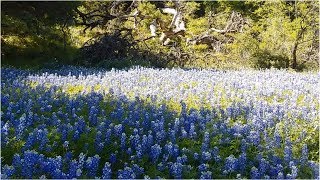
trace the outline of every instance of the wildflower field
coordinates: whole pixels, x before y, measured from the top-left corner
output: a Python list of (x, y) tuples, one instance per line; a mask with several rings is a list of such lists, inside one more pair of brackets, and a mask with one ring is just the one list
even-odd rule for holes
[(264, 179), (273, 178), (290, 179), (295, 178), (312, 179), (319, 178), (319, 115), (320, 73), (299, 73), (282, 70), (269, 70), (261, 71), (253, 70), (225, 71), (205, 70), (157, 69), (136, 67), (126, 70), (105, 70), (70, 67), (64, 67), (58, 70), (42, 70), (37, 72), (10, 68), (1, 68), (1, 178), (89, 178), (118, 179), (169, 178), (224, 179), (245, 178)]

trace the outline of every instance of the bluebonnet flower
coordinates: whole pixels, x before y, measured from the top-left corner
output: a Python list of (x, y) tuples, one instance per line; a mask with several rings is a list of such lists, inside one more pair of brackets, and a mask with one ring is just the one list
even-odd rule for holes
[(61, 132), (61, 141), (63, 142), (67, 140), (68, 134), (68, 130), (65, 128), (63, 128)]
[(2, 171), (1, 176), (2, 174), (1, 178), (3, 179), (7, 179), (14, 175), (15, 171), (15, 168), (12, 166), (10, 166), (6, 165), (2, 167)]
[(150, 133), (148, 136), (148, 147), (151, 147), (153, 145), (154, 141), (153, 137)]
[(64, 156), (64, 158), (63, 158), (65, 162), (67, 162), (71, 161), (71, 160), (73, 156), (72, 152), (68, 151)]
[(188, 162), (188, 158), (184, 153), (181, 158), (182, 162), (182, 164), (187, 163)]
[(120, 142), (121, 140), (120, 146), (122, 150), (125, 150), (126, 146), (126, 135), (127, 134), (123, 133), (122, 133), (121, 138)]
[(86, 155), (82, 153), (80, 153), (78, 159), (79, 159), (78, 162), (78, 168), (81, 170), (83, 168), (85, 161)]
[(282, 139), (279, 132), (278, 128), (276, 128), (274, 134), (274, 146), (278, 148), (279, 146), (280, 148), (281, 141)]
[(45, 170), (49, 172), (52, 177), (58, 179), (64, 178), (64, 175), (61, 170), (62, 168), (62, 157), (60, 156), (58, 156), (54, 158), (48, 158), (47, 161), (46, 160), (44, 167), (45, 165)]
[(34, 144), (36, 140), (36, 138), (34, 134), (35, 133), (30, 132), (32, 133), (29, 133), (29, 135), (24, 146), (24, 149), (30, 149)]
[(91, 126), (93, 126), (97, 125), (98, 117), (97, 119), (98, 110), (95, 106), (91, 106), (89, 113), (89, 121)]
[(63, 143), (63, 147), (66, 149), (68, 149), (69, 145), (69, 141), (66, 141)]
[(128, 155), (132, 155), (132, 149), (129, 147), (126, 152), (127, 152)]
[(104, 143), (102, 142), (100, 142), (100, 143), (96, 145), (96, 151), (100, 153), (101, 152), (102, 152), (104, 147)]
[(205, 171), (207, 171), (209, 167), (209, 166), (210, 165), (206, 164), (203, 163), (199, 165), (198, 168), (200, 172)]
[(202, 160), (206, 162), (206, 161), (210, 161), (212, 157), (210, 152), (206, 151), (205, 151), (203, 152), (202, 153)]
[(262, 157), (259, 163), (259, 172), (261, 176), (265, 175), (265, 174), (269, 167), (269, 164), (267, 160), (263, 158)]
[(320, 179), (319, 172), (319, 164), (317, 162), (309, 161), (309, 166), (312, 170), (312, 178), (316, 179)]
[(139, 160), (142, 158), (143, 154), (142, 146), (139, 144), (138, 146), (137, 144), (136, 151), (136, 155)]
[[(139, 134), (139, 130), (136, 128), (134, 128), (133, 133), (133, 135), (138, 135)], [(121, 127), (122, 129), (122, 124)], [(118, 125), (117, 124), (117, 126), (118, 126)]]
[(203, 151), (207, 151), (209, 146), (210, 139), (209, 132), (205, 132), (204, 135), (203, 141), (201, 149)]
[(178, 179), (182, 178), (182, 174), (183, 166), (181, 163), (176, 163), (178, 162), (174, 163), (170, 166), (170, 172), (174, 178)]
[(108, 144), (111, 143), (111, 139), (112, 131), (111, 129), (107, 129), (105, 137), (105, 141), (107, 145)]
[(62, 169), (55, 169), (53, 173), (51, 174), (54, 179), (64, 179), (66, 176), (67, 175), (60, 170)]
[(298, 175), (298, 168), (294, 165), (292, 165), (291, 168), (291, 177), (292, 179), (296, 179)]
[(186, 155), (182, 155), (182, 157), (179, 156), (179, 158), (178, 156), (176, 162), (183, 164), (185, 164), (187, 161), (188, 160)]
[(183, 126), (181, 129), (181, 137), (183, 138), (187, 138), (188, 135), (186, 130), (185, 130)]
[(119, 170), (118, 173), (118, 179), (135, 179), (136, 177), (136, 176), (133, 170), (129, 167), (125, 167), (123, 170)]
[(237, 161), (238, 169), (243, 173), (245, 170), (247, 162), (247, 158), (246, 153), (241, 153), (241, 154), (238, 159)]
[(21, 168), (22, 164), (22, 161), (20, 160), (22, 160), (19, 154), (15, 153), (17, 154), (14, 154), (12, 162), (12, 165), (16, 168)]
[(161, 162), (157, 165), (157, 169), (160, 171), (164, 171), (165, 169), (165, 165)]
[(9, 125), (8, 121), (7, 123), (4, 123), (1, 119), (1, 124), (5, 124), (1, 127), (1, 145), (4, 146), (8, 143), (9, 139), (8, 137), (9, 131)]
[[(16, 131), (15, 132), (17, 139), (20, 139), (23, 134), (24, 131), (27, 126), (27, 118), (25, 113), (20, 117), (18, 121), (14, 121), (13, 119), (15, 115), (11, 113), (9, 118), (11, 119), (12, 117), (12, 121)], [(6, 124), (3, 127), (3, 135), (8, 135), (6, 131), (4, 130), (7, 129), (8, 129), (8, 123), (4, 123)]]
[(270, 165), (270, 168), (268, 173), (271, 177), (272, 178), (276, 178), (278, 174), (278, 170), (277, 170), (276, 166), (272, 165)]
[(260, 175), (258, 169), (257, 168), (253, 166), (251, 169), (251, 170), (250, 174), (252, 179), (260, 179)]
[(180, 131), (179, 130), (180, 122), (179, 118), (176, 118), (174, 122), (174, 125), (173, 130), (176, 132)]
[(123, 131), (123, 129), (122, 124), (119, 124), (114, 126), (114, 131), (116, 135), (116, 136), (120, 137)]
[(163, 142), (165, 140), (166, 136), (166, 132), (164, 130), (160, 130), (162, 131), (156, 133), (157, 139), (157, 140), (159, 143), (159, 144)]
[(141, 144), (142, 146), (143, 148), (144, 146), (143, 151), (144, 152), (146, 152), (147, 151), (149, 147), (148, 146), (148, 139), (146, 135), (143, 135)]
[(162, 148), (161, 147), (160, 145), (156, 144), (152, 146), (151, 149), (150, 156), (152, 161), (155, 162), (156, 162), (159, 157), (161, 153)]
[(102, 178), (105, 179), (111, 179), (112, 172), (111, 168), (111, 164), (108, 162), (106, 162), (103, 168), (102, 173)]
[(193, 155), (193, 157), (195, 160), (199, 160), (199, 154), (195, 152)]
[(40, 159), (40, 155), (35, 151), (31, 151), (27, 150), (29, 151), (25, 151), (23, 155), (24, 159), (23, 158), (23, 163), (21, 171), (21, 175), (24, 177), (28, 178), (32, 178), (34, 171), (34, 167), (38, 164), (42, 162), (44, 162)]
[(84, 132), (86, 128), (86, 123), (83, 117), (79, 117), (78, 121), (77, 119), (78, 125), (76, 128), (78, 132), (79, 131), (80, 134)]
[(112, 153), (110, 156), (110, 163), (113, 164), (116, 162), (117, 158), (116, 159), (116, 154)]
[(173, 146), (172, 142), (168, 142), (165, 146), (165, 148), (164, 146), (165, 150), (168, 154), (168, 155), (173, 156), (174, 154), (174, 144)]
[(99, 155), (96, 155), (92, 157), (88, 157), (88, 159), (86, 161), (86, 165), (87, 173), (88, 177), (95, 177), (98, 170), (99, 163), (100, 159)]
[(76, 131), (75, 130), (72, 138), (75, 142), (76, 141), (80, 139), (80, 132), (77, 130)]
[(277, 176), (277, 179), (284, 179), (284, 176), (282, 172), (279, 172)]
[(134, 164), (133, 163), (132, 169), (135, 174), (137, 177), (143, 174), (144, 172), (144, 168), (139, 166), (140, 165)]
[(187, 154), (191, 153), (191, 150), (187, 149), (189, 148), (183, 147), (181, 151), (183, 154)]
[(290, 162), (292, 158), (292, 152), (291, 145), (285, 145), (284, 152), (284, 161), (286, 162)]
[(260, 136), (259, 132), (255, 131), (250, 131), (249, 139), (251, 143), (252, 143), (256, 146), (258, 146), (260, 142)]
[(137, 146), (140, 145), (140, 138), (139, 134), (135, 134), (137, 135), (134, 135), (132, 141), (131, 140), (132, 144), (131, 142), (132, 149), (133, 148), (137, 149)]
[(228, 173), (233, 172), (236, 170), (238, 161), (236, 160), (238, 159), (233, 156), (235, 155), (231, 155), (226, 158), (224, 168)]
[(242, 139), (241, 142), (241, 152), (246, 152), (247, 148), (247, 143), (245, 139)]
[(196, 132), (194, 123), (191, 123), (190, 126), (189, 137), (192, 139), (196, 138), (197, 134)]
[(284, 169), (282, 165), (281, 164), (277, 164), (276, 167), (277, 173), (282, 172)]
[(221, 159), (219, 155), (219, 149), (216, 145), (211, 151), (213, 157), (215, 161), (219, 162)]
[(302, 151), (300, 161), (302, 165), (305, 165), (307, 163), (308, 159), (308, 149), (306, 144), (304, 144), (302, 148)]
[(175, 157), (179, 156), (180, 152), (179, 147), (176, 143), (173, 148), (173, 158), (177, 158)]
[(69, 170), (67, 178), (70, 178), (68, 179), (79, 177), (78, 175), (77, 177), (77, 174), (78, 164), (76, 160), (72, 160), (70, 163), (69, 168)]
[(201, 179), (212, 179), (212, 172), (208, 171), (204, 171), (206, 172), (201, 172), (200, 180)]
[(176, 142), (176, 131), (174, 130), (169, 129), (169, 133), (168, 131), (169, 136), (169, 140), (172, 142)]

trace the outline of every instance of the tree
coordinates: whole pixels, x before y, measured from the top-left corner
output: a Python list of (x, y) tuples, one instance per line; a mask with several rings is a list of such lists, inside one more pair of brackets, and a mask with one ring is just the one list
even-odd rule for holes
[(271, 52), (276, 56), (287, 57), (290, 61), (291, 68), (295, 69), (299, 69), (306, 63), (314, 64), (318, 58), (318, 53), (316, 52), (318, 49), (318, 39), (317, 30), (319, 25), (318, 22), (318, 14), (319, 8), (317, 3), (310, 1), (311, 2), (293, 1), (289, 2), (283, 1), (279, 1), (275, 2), (266, 2), (258, 9), (254, 13), (256, 16), (255, 20), (252, 24), (252, 28), (249, 29), (250, 33), (248, 33), (247, 40), (252, 38), (257, 41), (256, 46), (257, 47), (253, 54), (262, 54), (259, 52)]

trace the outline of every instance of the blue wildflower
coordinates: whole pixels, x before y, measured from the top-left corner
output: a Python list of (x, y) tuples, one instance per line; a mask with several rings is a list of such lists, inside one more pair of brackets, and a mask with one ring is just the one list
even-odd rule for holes
[(105, 179), (111, 179), (112, 172), (111, 168), (111, 164), (108, 162), (106, 162), (103, 168), (102, 173), (102, 178)]
[(14, 175), (15, 171), (15, 168), (12, 166), (10, 166), (6, 165), (2, 167), (1, 179), (7, 179)]
[(160, 145), (156, 144), (152, 146), (151, 149), (150, 156), (152, 161), (155, 162), (156, 162), (159, 157), (161, 153), (162, 148), (161, 147)]
[(260, 179), (260, 175), (258, 169), (256, 167), (252, 167), (251, 170), (250, 174), (252, 179)]
[(112, 153), (110, 156), (110, 160), (111, 164), (114, 164), (116, 162), (117, 158), (116, 159), (116, 154)]
[(302, 148), (302, 151), (300, 161), (302, 165), (306, 165), (306, 164), (308, 160), (308, 149), (306, 144), (304, 144)]
[(182, 174), (183, 166), (181, 163), (176, 163), (178, 162), (174, 163), (170, 166), (170, 172), (174, 178), (178, 179), (182, 178)]
[(208, 171), (204, 171), (206, 172), (201, 172), (200, 180), (201, 179), (212, 179), (212, 172)]
[(121, 138), (120, 142), (121, 140), (120, 146), (122, 150), (125, 150), (126, 148), (126, 135), (127, 134), (123, 133), (122, 133)]
[(202, 152), (202, 160), (206, 162), (211, 160), (212, 157), (210, 152), (206, 151), (204, 152)]
[(119, 170), (118, 173), (118, 179), (135, 179), (136, 177), (136, 176), (133, 170), (129, 167), (125, 167), (123, 170)]
[(231, 155), (227, 157), (225, 163), (224, 169), (229, 173), (234, 172), (236, 170), (237, 164), (238, 163), (237, 158), (234, 157), (234, 155)]
[(88, 159), (86, 160), (87, 176), (89, 177), (93, 177), (91, 178), (95, 177), (98, 170), (99, 163), (100, 159), (99, 155), (95, 155), (94, 157), (88, 157)]

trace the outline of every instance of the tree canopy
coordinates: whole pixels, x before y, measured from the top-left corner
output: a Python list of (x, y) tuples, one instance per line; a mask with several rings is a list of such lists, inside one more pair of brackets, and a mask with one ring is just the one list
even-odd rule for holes
[(2, 2), (1, 38), (2, 42), (2, 59), (9, 64), (15, 59), (21, 59), (25, 62), (31, 59), (43, 58), (43, 62), (57, 60), (63, 63), (69, 63), (90, 66), (104, 66), (108, 67), (138, 65), (168, 67), (236, 68), (240, 66), (262, 68), (276, 68), (313, 69), (319, 67), (318, 55), (319, 47), (319, 20), (318, 16), (319, 8), (319, 3), (311, 1), (202, 1), (111, 1), (43, 2)]

